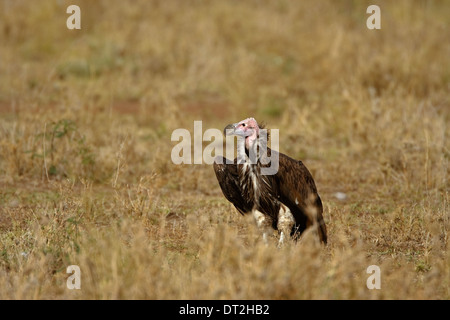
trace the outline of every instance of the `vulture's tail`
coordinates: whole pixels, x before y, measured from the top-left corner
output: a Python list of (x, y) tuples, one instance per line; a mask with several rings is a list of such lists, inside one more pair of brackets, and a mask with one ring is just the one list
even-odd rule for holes
[(303, 233), (307, 228), (317, 229), (319, 237), (321, 243), (327, 244), (327, 231), (325, 223), (323, 216), (323, 206), (320, 198), (317, 193), (310, 196), (308, 204), (302, 207), (294, 207), (299, 210), (292, 210), (296, 223), (293, 227), (291, 235), (294, 240), (298, 240)]
[(317, 221), (316, 221), (318, 228), (319, 237), (321, 242), (322, 242), (327, 245), (327, 231), (325, 223), (323, 216), (323, 207), (320, 196), (318, 194), (316, 200), (317, 215), (316, 217)]

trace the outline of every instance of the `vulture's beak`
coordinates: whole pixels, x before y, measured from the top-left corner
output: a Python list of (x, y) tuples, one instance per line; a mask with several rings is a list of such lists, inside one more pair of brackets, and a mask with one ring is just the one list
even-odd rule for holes
[(230, 124), (228, 125), (224, 128), (224, 132), (223, 130), (225, 136), (229, 135), (233, 135), (236, 127), (236, 124)]

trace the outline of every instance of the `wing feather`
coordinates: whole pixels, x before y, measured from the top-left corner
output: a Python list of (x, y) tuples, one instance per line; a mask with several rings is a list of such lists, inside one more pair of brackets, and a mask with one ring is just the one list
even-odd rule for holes
[(253, 203), (247, 199), (244, 198), (239, 182), (239, 178), (238, 167), (236, 159), (235, 159), (234, 163), (230, 163), (226, 158), (222, 157), (217, 157), (213, 166), (216, 176), (222, 191), (227, 200), (231, 202), (242, 215), (251, 211), (253, 207)]
[(289, 207), (294, 216), (296, 223), (292, 232), (297, 232), (302, 233), (306, 228), (317, 224), (318, 228), (319, 236), (322, 242), (327, 243), (327, 233), (325, 223), (323, 217), (323, 206), (314, 181), (312, 175), (302, 162), (293, 159), (284, 154), (279, 153), (279, 166), (278, 171), (275, 176), (278, 181), (280, 201), (284, 204)]

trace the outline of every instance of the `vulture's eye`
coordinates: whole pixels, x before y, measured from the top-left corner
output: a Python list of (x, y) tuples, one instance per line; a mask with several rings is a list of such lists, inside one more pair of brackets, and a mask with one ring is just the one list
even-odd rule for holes
[(241, 125), (244, 127), (247, 125), (244, 123)]

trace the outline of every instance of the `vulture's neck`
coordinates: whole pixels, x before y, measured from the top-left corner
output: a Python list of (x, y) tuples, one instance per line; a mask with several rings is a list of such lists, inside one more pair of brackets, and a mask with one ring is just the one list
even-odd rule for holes
[(238, 140), (238, 157), (244, 161), (252, 165), (256, 165), (260, 161), (261, 157), (266, 155), (267, 149), (267, 141), (258, 136), (257, 138), (252, 141), (246, 141), (246, 139), (241, 139), (241, 144), (240, 146)]

